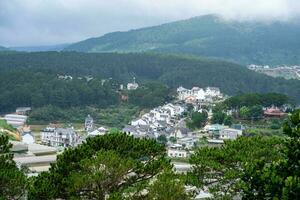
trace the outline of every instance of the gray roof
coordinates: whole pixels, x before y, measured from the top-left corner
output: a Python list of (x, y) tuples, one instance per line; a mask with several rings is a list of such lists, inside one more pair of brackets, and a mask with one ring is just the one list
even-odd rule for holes
[(136, 127), (131, 125), (125, 125), (125, 127), (121, 130), (124, 132), (128, 132), (133, 133), (137, 132)]
[(148, 131), (150, 129), (150, 125), (139, 125), (138, 128), (139, 130), (144, 131)]
[(175, 130), (175, 128), (171, 127), (167, 127), (165, 130), (166, 133), (170, 134), (174, 132)]
[(168, 124), (164, 121), (159, 120), (157, 121), (161, 126), (166, 127), (167, 125)]
[(188, 128), (180, 127), (177, 129), (180, 130), (181, 133), (185, 135), (187, 135), (190, 131)]
[(29, 135), (33, 136), (32, 132), (30, 130), (29, 132), (25, 131), (22, 133), (22, 136), (29, 134)]

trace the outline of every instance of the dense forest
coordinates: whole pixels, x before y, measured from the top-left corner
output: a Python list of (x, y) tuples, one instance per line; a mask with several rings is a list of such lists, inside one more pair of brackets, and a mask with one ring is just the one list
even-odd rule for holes
[[(10, 111), (19, 106), (28, 106), (39, 107), (50, 104), (58, 107), (65, 108), (80, 106), (95, 105), (102, 107), (119, 104), (120, 102), (120, 95), (118, 90), (121, 84), (126, 84), (135, 77), (139, 84), (143, 85), (150, 81), (154, 81), (161, 84), (152, 83), (151, 88), (149, 85), (129, 94), (129, 103), (140, 106), (147, 107), (151, 107), (168, 100), (171, 92), (181, 85), (188, 88), (194, 86), (198, 86), (202, 87), (211, 86), (219, 87), (224, 94), (233, 95), (252, 92), (262, 93), (273, 92), (282, 93), (287, 95), (298, 102), (300, 101), (300, 82), (296, 80), (286, 80), (278, 78), (274, 78), (253, 72), (239, 65), (223, 61), (194, 57), (185, 57), (173, 55), (145, 54), (86, 53), (66, 52), (19, 53), (14, 52), (0, 53), (0, 112)], [(144, 96), (139, 95), (143, 89), (148, 88), (144, 93), (151, 92), (151, 94)], [(67, 76), (72, 76), (72, 78), (60, 79), (58, 75)], [(94, 78), (89, 81), (86, 76)], [(152, 91), (152, 86), (158, 91)], [(151, 105), (150, 102), (156, 102)]]
[(259, 106), (268, 107), (275, 106), (280, 107), (286, 104), (294, 103), (286, 96), (286, 95), (274, 93), (259, 94), (257, 93), (247, 93), (249, 94), (237, 95), (229, 98), (224, 101), (224, 105), (229, 109), (240, 108), (244, 106), (248, 106), (247, 107), (259, 105)]
[(300, 64), (300, 44), (298, 40), (300, 33), (300, 23), (296, 21), (282, 22), (271, 22), (267, 23), (257, 22), (235, 21), (225, 20), (217, 16), (211, 15), (207, 15), (179, 21), (158, 26), (144, 28), (125, 32), (113, 32), (100, 37), (92, 38), (67, 46), (66, 50), (71, 51), (94, 52), (143, 52), (148, 51), (191, 54), (212, 57), (220, 58), (244, 64), (252, 64), (285, 65), (283, 64), (295, 65)]

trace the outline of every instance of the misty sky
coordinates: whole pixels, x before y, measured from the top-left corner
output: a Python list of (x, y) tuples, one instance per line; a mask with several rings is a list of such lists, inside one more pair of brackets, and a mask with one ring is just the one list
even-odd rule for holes
[(7, 46), (23, 46), (46, 45), (75, 42), (86, 38), (100, 36), (106, 33), (114, 31), (123, 31), (148, 26), (160, 24), (181, 19), (184, 19), (205, 14), (218, 14), (228, 19), (239, 20), (258, 20), (263, 21), (282, 20), (286, 21), (300, 16), (300, 0), (0, 0), (0, 45)]

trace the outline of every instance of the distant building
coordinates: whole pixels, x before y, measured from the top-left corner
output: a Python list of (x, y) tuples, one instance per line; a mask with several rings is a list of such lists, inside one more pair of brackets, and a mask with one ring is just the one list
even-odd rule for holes
[(174, 132), (169, 136), (177, 138), (182, 138), (187, 137), (189, 132), (192, 132), (187, 128), (181, 127), (177, 127), (179, 128), (176, 128)]
[(277, 108), (268, 108), (270, 109), (266, 109), (264, 112), (264, 115), (268, 117), (281, 117), (287, 114), (283, 112), (279, 109)]
[(72, 76), (68, 75), (59, 75), (58, 73), (57, 78), (60, 80), (71, 80), (74, 78)]
[(28, 117), (24, 115), (10, 114), (8, 114), (4, 116), (4, 118), (8, 124), (12, 125), (15, 129), (16, 128), (23, 126), (26, 122)]
[(220, 131), (220, 135), (219, 138), (223, 140), (234, 140), (238, 138), (240, 136), (242, 136), (242, 130), (240, 130), (229, 128), (225, 128), (227, 129), (224, 129)]
[(21, 115), (26, 115), (31, 111), (31, 107), (18, 107), (16, 110), (16, 114)]
[(121, 101), (126, 102), (128, 102), (129, 97), (127, 96), (129, 95), (121, 95)]
[(79, 137), (73, 128), (59, 128), (47, 127), (41, 131), (41, 139), (42, 143), (49, 146), (58, 147), (65, 147), (76, 146), (74, 145), (78, 143)]
[(88, 133), (88, 137), (92, 137), (100, 135), (105, 135), (106, 134), (108, 130), (106, 128), (102, 127), (99, 128), (93, 131)]
[(241, 124), (233, 124), (232, 123), (231, 128), (243, 131), (247, 128), (243, 125)]
[(133, 83), (128, 83), (127, 86), (127, 90), (135, 90), (140, 86), (136, 83), (135, 76), (133, 79)]
[(31, 131), (29, 126), (25, 126), (27, 127), (23, 127), (22, 134), (22, 142), (26, 144), (31, 144), (35, 143), (35, 139)]
[(85, 118), (85, 130), (88, 132), (92, 131), (94, 127), (94, 122), (93, 118), (89, 115)]
[(146, 120), (142, 119), (135, 119), (137, 120), (133, 120), (131, 123), (132, 126), (145, 125), (149, 124), (148, 123)]
[(224, 141), (220, 139), (209, 139), (206, 141), (210, 144), (216, 144), (221, 145), (219, 144), (224, 144)]
[(219, 134), (220, 131), (226, 128), (225, 126), (218, 124), (213, 124), (209, 125), (206, 125), (204, 128), (204, 130), (208, 132), (208, 133), (215, 134)]
[(183, 149), (182, 145), (176, 144), (173, 145), (169, 147), (168, 146), (167, 152), (168, 156), (172, 158), (187, 158), (189, 156), (189, 152)]
[(51, 147), (33, 143), (34, 144), (27, 144), (20, 142), (14, 141), (10, 141), (13, 145), (11, 151), (13, 152), (14, 156), (14, 160), (16, 163), (18, 167), (27, 167), (29, 171), (25, 173), (29, 176), (34, 176), (41, 172), (50, 170), (49, 169), (51, 163), (55, 163), (56, 161), (56, 152), (57, 154), (56, 148)]
[(193, 89), (188, 89), (182, 87), (182, 86), (177, 89), (178, 99), (182, 101), (186, 101), (186, 103), (190, 103), (203, 102), (204, 100), (209, 101), (210, 101), (214, 98), (222, 98), (223, 96), (223, 94), (221, 93), (219, 88), (213, 87), (208, 87), (204, 89), (203, 88), (195, 87), (191, 88)]

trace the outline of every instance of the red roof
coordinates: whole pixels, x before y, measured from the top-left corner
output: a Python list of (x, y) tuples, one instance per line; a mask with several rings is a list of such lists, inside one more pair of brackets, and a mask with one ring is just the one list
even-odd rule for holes
[(271, 108), (264, 111), (264, 113), (265, 115), (270, 116), (283, 116), (287, 113), (285, 113), (280, 110), (276, 108)]

